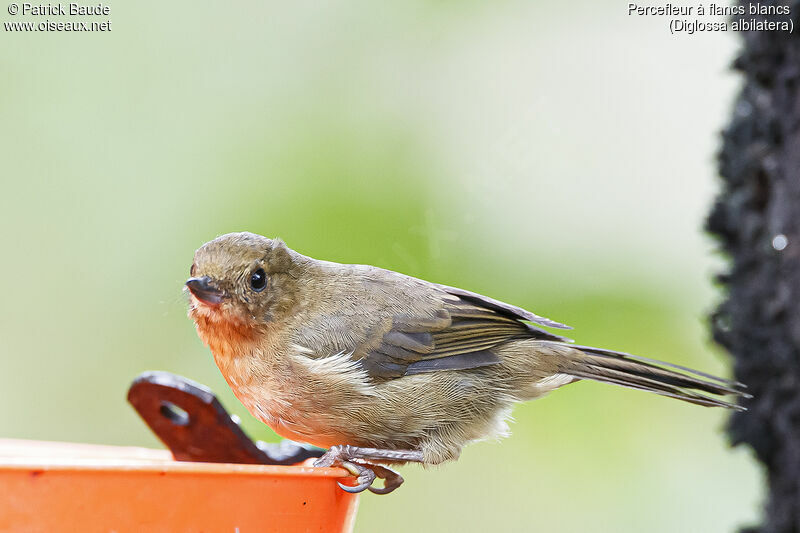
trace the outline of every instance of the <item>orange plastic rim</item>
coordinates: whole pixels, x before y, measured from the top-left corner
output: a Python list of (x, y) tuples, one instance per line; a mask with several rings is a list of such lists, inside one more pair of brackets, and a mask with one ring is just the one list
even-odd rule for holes
[(359, 498), (341, 490), (336, 482), (349, 475), (344, 469), (303, 466), (272, 466), (175, 462), (166, 450), (13, 440), (0, 440), (0, 531), (40, 532), (77, 531), (85, 532), (136, 531), (249, 533), (254, 532), (348, 532), (352, 530)]

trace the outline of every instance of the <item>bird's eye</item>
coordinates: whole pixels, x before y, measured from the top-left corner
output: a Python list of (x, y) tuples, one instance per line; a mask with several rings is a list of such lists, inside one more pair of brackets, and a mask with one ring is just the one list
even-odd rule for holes
[(250, 279), (250, 285), (253, 290), (257, 292), (261, 292), (266, 287), (267, 281), (267, 277), (263, 269), (259, 268), (252, 273)]

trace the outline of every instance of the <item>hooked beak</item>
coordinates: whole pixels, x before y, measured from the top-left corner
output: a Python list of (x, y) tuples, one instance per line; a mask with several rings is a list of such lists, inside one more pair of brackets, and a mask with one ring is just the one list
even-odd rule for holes
[(212, 305), (217, 305), (221, 303), (225, 295), (223, 291), (213, 286), (211, 279), (207, 276), (196, 278), (190, 278), (185, 285), (196, 298), (204, 303)]

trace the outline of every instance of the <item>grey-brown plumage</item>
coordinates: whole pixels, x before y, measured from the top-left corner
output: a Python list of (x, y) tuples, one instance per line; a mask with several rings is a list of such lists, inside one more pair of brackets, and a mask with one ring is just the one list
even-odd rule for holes
[(249, 411), (283, 436), (321, 446), (349, 445), (403, 453), (363, 455), (359, 458), (395, 462), (418, 460), (432, 465), (457, 458), (466, 443), (507, 433), (506, 421), (513, 403), (533, 399), (565, 384), (587, 379), (639, 389), (702, 405), (739, 408), (715, 396), (742, 395), (741, 385), (681, 367), (611, 351), (577, 345), (538, 326), (568, 329), (562, 324), (475, 293), (424, 281), (373, 266), (339, 264), (311, 259), (289, 249), (281, 242), (245, 232), (221, 236), (197, 250), (188, 286), (192, 294), (190, 312), (201, 338), (208, 344), (224, 377)]

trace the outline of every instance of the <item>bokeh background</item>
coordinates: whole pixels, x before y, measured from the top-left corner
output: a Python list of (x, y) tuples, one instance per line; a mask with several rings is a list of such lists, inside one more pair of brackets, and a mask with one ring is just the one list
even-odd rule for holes
[[(111, 3), (111, 33), (0, 33), (0, 147), (1, 175), (0, 437), (159, 446), (125, 401), (127, 385), (140, 371), (164, 368), (212, 386), (253, 437), (276, 440), (270, 430), (251, 418), (231, 394), (186, 315), (182, 288), (196, 247), (220, 234), (241, 229), (283, 238), (292, 248), (320, 259), (373, 264), (494, 296), (572, 325), (580, 343), (616, 348), (728, 375), (727, 358), (710, 344), (705, 317), (719, 297), (711, 278), (724, 264), (701, 227), (716, 187), (714, 155), (738, 82), (728, 68), (737, 46), (734, 34), (669, 35), (666, 19), (628, 17), (626, 3), (606, 2), (245, 2), (236, 4), (140, 1)], [(516, 409), (512, 438), (470, 446), (459, 462), (432, 469), (404, 468), (407, 484), (391, 497), (363, 496), (356, 531), (495, 531), (724, 532), (757, 520), (762, 480), (745, 449), (729, 450), (723, 430), (727, 414), (611, 386), (582, 383)], [(42, 20), (8, 15), (3, 8), (2, 21)]]

